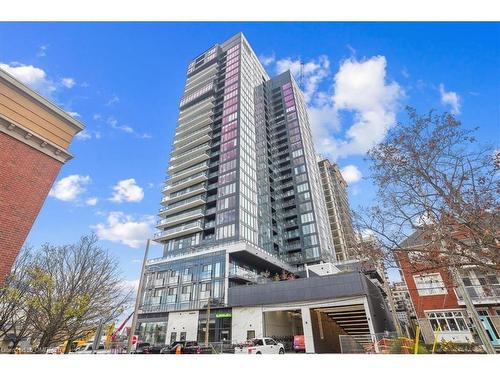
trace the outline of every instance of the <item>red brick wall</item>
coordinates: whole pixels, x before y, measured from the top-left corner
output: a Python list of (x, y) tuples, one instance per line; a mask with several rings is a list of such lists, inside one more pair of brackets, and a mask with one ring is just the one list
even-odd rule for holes
[[(424, 311), (429, 310), (454, 309), (459, 307), (454, 289), (454, 285), (450, 273), (446, 268), (419, 272), (415, 270), (418, 266), (413, 265), (413, 269), (408, 259), (408, 255), (399, 253), (398, 256), (398, 260), (405, 279), (412, 302), (416, 311), (417, 318), (421, 318), (425, 317)], [(416, 289), (416, 285), (413, 276), (419, 274), (424, 274), (426, 273), (440, 273), (443, 280), (444, 284), (447, 289), (447, 294), (421, 296)]]
[(0, 131), (0, 285), (3, 283), (41, 208), (61, 167), (62, 163)]

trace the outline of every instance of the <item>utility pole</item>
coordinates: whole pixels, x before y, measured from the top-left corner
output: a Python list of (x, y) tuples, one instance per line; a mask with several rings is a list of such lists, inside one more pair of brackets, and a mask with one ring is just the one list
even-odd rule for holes
[(150, 244), (150, 239), (147, 239), (147, 241), (144, 256), (142, 265), (140, 279), (136, 299), (131, 327), (127, 345), (127, 353), (131, 353), (132, 337), (135, 333), (137, 321), (138, 310), (140, 305), (141, 299), (141, 292), (143, 288), (144, 276), (146, 265)]
[(455, 267), (451, 267), (451, 272), (454, 279), (458, 287), (459, 291), (466, 306), (467, 312), (473, 323), (473, 324), (487, 354), (497, 354), (486, 332), (482, 322), (476, 310), (472, 300), (466, 289), (462, 279), (458, 271)]

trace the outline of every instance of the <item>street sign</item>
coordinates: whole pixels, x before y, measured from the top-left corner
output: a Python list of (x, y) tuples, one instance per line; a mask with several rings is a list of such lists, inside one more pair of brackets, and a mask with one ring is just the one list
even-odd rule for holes
[(137, 343), (138, 341), (138, 337), (137, 335), (133, 335), (131, 339), (131, 350), (136, 350)]

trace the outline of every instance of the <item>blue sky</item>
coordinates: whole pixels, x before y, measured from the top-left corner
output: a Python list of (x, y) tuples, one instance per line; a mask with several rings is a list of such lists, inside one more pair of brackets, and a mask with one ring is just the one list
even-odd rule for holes
[[(0, 23), (0, 65), (76, 116), (87, 126), (85, 134), (74, 140), (71, 150), (75, 157), (62, 168), (53, 191), (46, 201), (26, 241), (36, 246), (46, 241), (59, 244), (73, 242), (82, 234), (95, 230), (102, 238), (101, 243), (120, 259), (120, 264), (126, 279), (132, 281), (138, 279), (144, 239), (155, 223), (177, 115), (177, 107), (183, 88), (187, 63), (214, 44), (225, 40), (242, 30), (271, 75), (288, 68), (297, 73), (303, 61), (303, 84), (309, 103), (317, 147), (325, 155), (337, 160), (350, 183), (349, 191), (352, 206), (366, 205), (373, 199), (374, 189), (366, 178), (369, 174), (363, 155), (367, 147), (383, 137), (387, 128), (404, 119), (403, 107), (410, 104), (422, 113), (432, 109), (453, 111), (467, 127), (478, 126), (480, 141), (498, 144), (500, 133), (500, 25), (491, 23)], [(160, 248), (152, 249), (152, 256), (160, 256)]]

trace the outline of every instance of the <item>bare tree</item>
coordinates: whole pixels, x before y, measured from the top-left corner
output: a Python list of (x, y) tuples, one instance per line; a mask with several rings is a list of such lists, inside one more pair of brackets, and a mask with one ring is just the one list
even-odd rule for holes
[[(464, 129), (461, 124), (453, 115), (446, 113), (440, 115), (433, 112), (420, 117), (413, 108), (407, 108), (408, 122), (399, 124), (389, 131), (387, 139), (368, 152), (368, 160), (371, 164), (371, 178), (378, 190), (374, 206), (362, 209), (355, 215), (358, 225), (376, 235), (387, 262), (391, 260), (394, 252), (411, 251), (415, 263), (426, 264), (428, 268), (475, 266), (488, 271), (498, 272), (500, 257), (498, 231), (500, 181), (499, 183), (500, 154), (498, 150), (480, 145), (474, 137), (475, 130)], [(421, 246), (412, 246), (412, 234), (417, 230)]]
[(10, 273), (7, 277), (4, 284), (0, 288), (0, 338), (8, 333), (12, 335), (13, 350), (19, 342), (27, 336), (31, 327), (30, 322), (30, 310), (27, 306), (27, 299), (29, 294), (30, 284), (29, 268), (32, 263), (33, 259), (32, 249), (26, 245), (19, 254), (14, 263)]
[(56, 343), (60, 343), (67, 340), (66, 353), (70, 350), (71, 342), (97, 327), (99, 320), (105, 323), (110, 322), (120, 315), (130, 300), (131, 293), (124, 292), (122, 279), (119, 274), (117, 261), (103, 249), (97, 245), (97, 237), (93, 234), (88, 236), (83, 236), (78, 243), (72, 245), (56, 246), (45, 244), (37, 255), (34, 263), (30, 270), (31, 276), (31, 289), (28, 304), (32, 309), (31, 318), (34, 329), (40, 333), (39, 348), (45, 348)]

